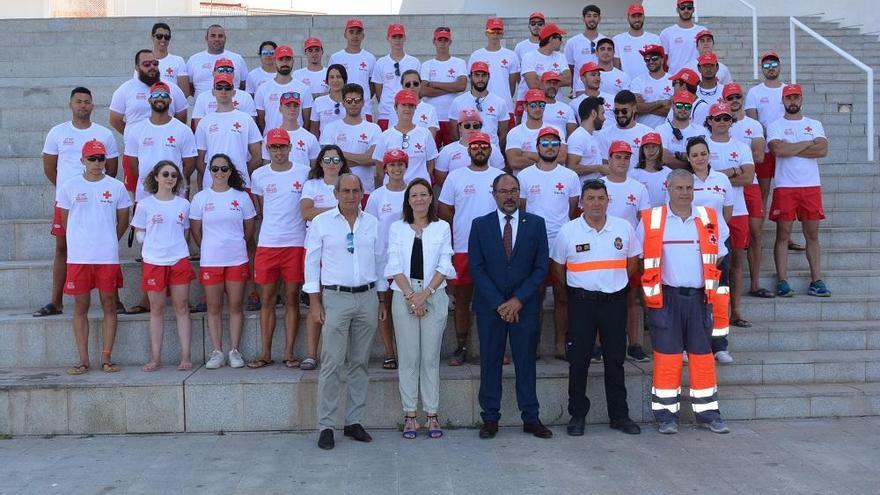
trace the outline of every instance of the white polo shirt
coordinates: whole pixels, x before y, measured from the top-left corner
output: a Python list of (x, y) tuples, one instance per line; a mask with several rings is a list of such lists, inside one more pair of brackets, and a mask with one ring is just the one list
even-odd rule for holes
[(621, 69), (633, 79), (640, 75), (648, 73), (644, 58), (639, 51), (643, 49), (646, 45), (652, 44), (661, 45), (659, 35), (652, 33), (643, 31), (642, 35), (638, 37), (634, 37), (628, 31), (615, 35), (613, 38), (615, 50), (615, 56), (620, 59)]
[[(666, 73), (661, 78), (656, 79), (649, 74), (641, 75), (631, 82), (630, 90), (634, 93), (640, 95), (646, 103), (671, 99), (674, 93), (672, 85), (672, 81), (669, 80), (670, 74)], [(637, 121), (654, 129), (666, 120), (663, 116), (652, 114), (638, 114)]]
[[(600, 149), (595, 135), (588, 132), (581, 125), (573, 131), (567, 142), (569, 155), (573, 154), (581, 157), (579, 165), (600, 165), (607, 156), (607, 151), (604, 155)], [(601, 175), (597, 172), (583, 175), (579, 177), (582, 182), (591, 179), (597, 178)]]
[[(626, 221), (607, 214), (605, 224), (599, 232), (591, 227), (581, 215), (562, 226), (551, 248), (550, 256), (555, 262), (566, 266), (566, 282), (568, 286), (607, 293), (618, 292), (628, 285), (627, 259), (642, 255), (642, 243), (638, 240), (634, 228)], [(594, 265), (590, 267), (589, 262), (616, 261), (621, 265), (613, 268), (599, 268)]]
[(176, 196), (167, 201), (160, 200), (151, 195), (138, 202), (131, 223), (132, 227), (145, 230), (145, 236), (142, 248), (142, 255), (144, 262), (154, 265), (163, 266), (172, 266), (182, 259), (189, 256), (189, 250), (184, 233), (189, 227), (189, 217), (190, 203), (186, 199)]
[[(420, 69), (420, 61), (415, 57), (406, 53), (399, 62), (395, 62), (388, 54), (376, 60), (370, 80), (370, 82), (381, 85), (381, 97), (377, 109), (377, 119), (389, 119), (394, 112), (394, 99), (397, 93), (402, 89), (401, 82), (401, 75), (408, 70), (414, 70), (418, 72)], [(398, 69), (395, 68), (395, 63), (398, 63)]]
[(600, 152), (607, 157), (610, 145), (613, 141), (620, 140), (628, 142), (632, 149), (632, 154), (630, 164), (630, 171), (638, 163), (639, 149), (642, 137), (648, 133), (653, 132), (652, 128), (638, 122), (631, 128), (623, 129), (617, 127), (616, 122), (608, 120), (602, 130), (595, 134), (600, 148)]
[[(377, 124), (363, 120), (359, 124), (351, 125), (340, 119), (329, 124), (326, 129), (321, 131), (321, 136), (319, 141), (321, 145), (334, 144), (340, 147), (344, 152), (360, 154), (368, 152), (371, 147), (375, 146), (382, 133)], [(365, 194), (370, 194), (375, 188), (375, 165), (354, 165), (350, 163), (349, 165), (353, 173), (359, 177), (363, 185)]]
[(427, 162), (434, 159), (438, 156), (435, 140), (429, 131), (423, 127), (417, 126), (407, 133), (407, 144), (404, 150), (404, 135), (394, 127), (390, 127), (378, 137), (372, 158), (377, 161), (381, 161), (386, 150), (393, 148), (403, 149), (409, 157), (409, 163), (403, 180), (407, 183), (418, 177), (431, 181), (427, 166)]
[[(206, 114), (215, 112), (217, 108), (217, 102), (216, 98), (211, 91), (205, 91), (196, 98), (191, 114), (191, 118), (196, 119), (204, 118)], [(255, 103), (252, 96), (244, 90), (236, 89), (232, 102), (234, 108), (243, 112), (253, 117), (257, 116)]]
[[(350, 287), (361, 286), (378, 281), (378, 257), (382, 255), (377, 248), (378, 228), (378, 219), (360, 210), (352, 228), (339, 209), (335, 208), (317, 215), (312, 222), (306, 239), (305, 282), (303, 289), (306, 293), (319, 293), (322, 285), (338, 285)], [(347, 236), (350, 232), (352, 236), (353, 251), (349, 253)]]
[(81, 161), (83, 145), (88, 141), (95, 139), (103, 143), (107, 153), (105, 158), (109, 159), (118, 157), (116, 142), (112, 132), (107, 128), (91, 121), (90, 127), (86, 129), (76, 129), (70, 120), (53, 127), (46, 136), (42, 153), (57, 156), (56, 191), (70, 178), (82, 175), (85, 169)]
[[(420, 71), (420, 76), (424, 85), (424, 81), (447, 83), (455, 82), (459, 78), (463, 76), (467, 77), (469, 72), (464, 60), (456, 57), (452, 57), (445, 61), (439, 61), (435, 59), (428, 60), (422, 64)], [(451, 102), (461, 93), (446, 93), (438, 96), (428, 97), (424, 97), (424, 102), (429, 104), (435, 108), (440, 121), (447, 121)]]
[(234, 87), (238, 88), (241, 81), (247, 81), (248, 77), (248, 71), (246, 63), (243, 57), (236, 53), (224, 49), (224, 52), (217, 54), (211, 54), (206, 51), (199, 52), (193, 55), (187, 60), (186, 69), (195, 90), (194, 97), (198, 97), (202, 92), (210, 92), (213, 86), (214, 65), (217, 60), (222, 58), (226, 58), (232, 61), (234, 66)]
[(365, 99), (368, 107), (371, 98), (370, 77), (376, 62), (376, 57), (371, 53), (363, 49), (356, 54), (348, 53), (344, 48), (332, 54), (329, 59), (328, 65), (339, 64), (343, 65), (346, 69), (349, 83), (354, 83), (360, 85), (364, 92)]

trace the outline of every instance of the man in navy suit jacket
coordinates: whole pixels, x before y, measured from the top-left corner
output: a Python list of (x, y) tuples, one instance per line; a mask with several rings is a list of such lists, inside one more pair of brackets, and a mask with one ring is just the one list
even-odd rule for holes
[(540, 438), (551, 438), (552, 432), (539, 421), (539, 407), (536, 391), (536, 352), (539, 335), (540, 288), (548, 273), (549, 251), (544, 218), (519, 210), (519, 181), (509, 173), (495, 177), (492, 190), (498, 209), (473, 221), (469, 239), (469, 271), (475, 287), (473, 306), (476, 313), (480, 344), (481, 381), (479, 395), (483, 425), (480, 431), (480, 438), (492, 438), (497, 433), (502, 391), (502, 363), (508, 335), (516, 374), (516, 394), (524, 431)]

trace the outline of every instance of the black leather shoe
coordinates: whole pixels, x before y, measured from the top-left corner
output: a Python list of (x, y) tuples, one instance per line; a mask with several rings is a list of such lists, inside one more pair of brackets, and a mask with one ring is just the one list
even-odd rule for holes
[(610, 422), (610, 428), (622, 431), (624, 433), (632, 435), (636, 435), (641, 433), (640, 427), (629, 418), (625, 418), (623, 419), (615, 419)]
[(551, 430), (545, 426), (539, 421), (529, 423), (523, 423), (523, 432), (532, 434), (536, 437), (544, 439), (548, 439), (552, 437), (553, 434)]
[(318, 444), (319, 448), (326, 450), (332, 450), (335, 446), (334, 433), (333, 429), (328, 428), (321, 431), (319, 437)]
[(352, 425), (348, 425), (344, 427), (344, 436), (353, 438), (354, 440), (362, 442), (371, 442), (372, 438), (366, 431), (361, 424), (354, 424)]
[(571, 436), (583, 436), (585, 432), (585, 417), (572, 417), (569, 422), (566, 429), (567, 434)]
[(498, 423), (495, 421), (486, 421), (481, 427), (479, 431), (479, 438), (484, 439), (489, 439), (494, 438), (498, 431)]

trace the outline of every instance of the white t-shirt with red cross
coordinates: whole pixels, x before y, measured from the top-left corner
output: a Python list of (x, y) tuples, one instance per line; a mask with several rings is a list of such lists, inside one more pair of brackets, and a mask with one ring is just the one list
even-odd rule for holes
[(416, 178), (422, 178), (431, 182), (427, 167), (427, 161), (435, 159), (439, 155), (433, 136), (426, 128), (417, 126), (407, 133), (408, 138), (405, 144), (404, 139), (404, 134), (395, 128), (391, 126), (378, 137), (372, 158), (377, 161), (381, 161), (386, 150), (394, 148), (403, 149), (409, 157), (409, 163), (404, 176), (404, 182), (408, 183)]
[(239, 88), (241, 81), (248, 81), (248, 71), (246, 63), (243, 57), (236, 53), (224, 50), (221, 54), (211, 54), (206, 51), (199, 52), (193, 55), (187, 60), (186, 67), (187, 73), (190, 77), (190, 81), (193, 85), (195, 91), (193, 97), (197, 98), (201, 93), (206, 92), (210, 93), (213, 86), (214, 66), (216, 61), (221, 58), (225, 58), (231, 60), (234, 66), (234, 87)]
[[(413, 117), (413, 125), (427, 129), (432, 129), (439, 130), (439, 124), (438, 113), (434, 107), (425, 101), (420, 101), (416, 107)], [(398, 113), (394, 112), (388, 116), (389, 127), (395, 126), (399, 122)]]
[(545, 108), (543, 121), (548, 124), (560, 129), (566, 134), (561, 137), (567, 138), (567, 124), (571, 124), (576, 125), (577, 123), (574, 112), (568, 104), (557, 100), (552, 103), (547, 103)]
[[(672, 82), (668, 79), (671, 75), (665, 74), (659, 79), (655, 79), (649, 74), (637, 77), (631, 84), (630, 89), (633, 93), (641, 96), (646, 103), (671, 99), (674, 93)], [(666, 120), (664, 116), (649, 114), (638, 114), (637, 121), (654, 129)]]
[[(774, 187), (812, 187), (821, 185), (818, 163), (818, 159), (794, 156), (790, 157), (776, 157), (776, 171), (774, 181)], [(796, 120), (781, 118), (769, 124), (767, 136), (768, 142), (777, 140), (787, 143), (810, 141), (816, 138), (826, 137), (823, 125), (819, 121), (806, 117)]]
[(347, 76), (347, 82), (357, 84), (361, 86), (364, 92), (365, 102), (365, 106), (370, 106), (369, 104), (371, 97), (370, 80), (376, 61), (376, 57), (370, 52), (363, 50), (355, 54), (348, 53), (343, 49), (331, 54), (327, 65), (340, 64), (346, 68)]
[[(370, 82), (382, 85), (381, 98), (378, 105), (377, 114), (377, 119), (389, 119), (394, 112), (394, 99), (396, 95), (402, 88), (400, 79), (402, 74), (407, 70), (414, 70), (418, 72), (420, 69), (420, 63), (418, 59), (412, 55), (404, 54), (403, 58), (397, 63), (388, 54), (378, 59), (377, 59), (371, 75)], [(399, 65), (395, 68), (396, 63)]]
[(163, 59), (155, 59), (159, 61), (159, 74), (162, 81), (167, 83), (177, 85), (179, 77), (188, 75), (186, 68), (186, 64), (183, 58), (179, 56), (171, 54), (167, 54)]
[[(148, 100), (150, 93), (150, 87), (136, 78), (132, 78), (121, 85), (113, 94), (110, 101), (109, 110), (123, 115), (126, 125), (130, 125), (145, 119), (151, 115), (151, 110)], [(169, 112), (172, 116), (188, 108), (186, 97), (176, 84), (169, 84), (171, 101), (169, 105)]]
[(627, 31), (614, 36), (613, 39), (615, 50), (615, 56), (620, 59), (621, 68), (632, 80), (641, 75), (647, 75), (648, 71), (643, 57), (639, 51), (643, 49), (646, 45), (652, 44), (661, 45), (660, 37), (656, 34), (648, 32), (643, 32), (641, 36), (635, 37)]
[(257, 245), (263, 247), (279, 247), (304, 246), (306, 227), (300, 208), (303, 190), (310, 167), (293, 163), (290, 169), (282, 172), (273, 170), (270, 163), (260, 167), (253, 172), (251, 191), (254, 195), (260, 196), (262, 201), (262, 221)]
[[(463, 145), (459, 140), (443, 147), (440, 151), (435, 164), (435, 170), (448, 173), (460, 168), (465, 168), (471, 164), (471, 160), (469, 155), (467, 146)], [(503, 169), (505, 164), (503, 152), (499, 149), (497, 144), (492, 144), (489, 159), (489, 165), (494, 168)]]
[[(567, 141), (567, 151), (569, 155), (573, 154), (581, 156), (580, 165), (600, 165), (607, 156), (607, 151), (604, 155), (600, 149), (596, 137), (583, 128), (579, 126), (569, 137)], [(579, 176), (581, 182), (600, 177), (600, 173), (592, 173)]]
[[(598, 96), (602, 98), (604, 102), (603, 106), (606, 125), (612, 125), (615, 120), (613, 109), (614, 94), (612, 94), (600, 91)], [(571, 100), (570, 99), (569, 105), (572, 109), (577, 123), (580, 124), (579, 108), (581, 103), (589, 96), (585, 94), (582, 94)]]
[[(427, 81), (445, 83), (450, 83), (455, 82), (460, 76), (467, 76), (469, 72), (464, 60), (456, 57), (449, 57), (451, 58), (443, 62), (433, 58), (423, 63), (420, 70), (420, 76), (423, 82)], [(424, 102), (432, 105), (435, 109), (440, 121), (448, 121), (449, 109), (452, 101), (462, 93), (448, 93), (438, 96), (424, 97)]]
[(591, 40), (583, 33), (579, 33), (567, 39), (563, 51), (568, 65), (574, 66), (574, 70), (578, 73), (581, 66), (588, 62), (598, 63), (598, 59), (596, 53), (596, 42), (604, 38), (611, 38), (598, 32), (596, 37)]
[(767, 87), (765, 83), (761, 83), (749, 89), (746, 95), (744, 107), (747, 110), (752, 109), (756, 109), (759, 122), (767, 129), (771, 123), (785, 115), (785, 109), (782, 100), (782, 91), (784, 83), (776, 88)]
[[(325, 130), (321, 132), (320, 145), (336, 144), (346, 153), (362, 154), (368, 152), (370, 147), (376, 145), (382, 132), (377, 124), (362, 120), (360, 124), (354, 125), (347, 124), (344, 120), (339, 120), (329, 124)], [(369, 194), (375, 189), (375, 165), (354, 165), (350, 163), (349, 165), (353, 173), (361, 179), (365, 194)]]
[(730, 129), (730, 134), (731, 138), (736, 139), (747, 144), (751, 147), (752, 140), (759, 138), (764, 138), (764, 129), (758, 121), (747, 116), (742, 116), (744, 117), (733, 123)]
[[(600, 78), (600, 91), (614, 95), (625, 89), (631, 89), (632, 83), (632, 78), (622, 70), (612, 67), (611, 69), (602, 71)], [(575, 91), (584, 91), (584, 87), (583, 82), (580, 78), (576, 78), (575, 87)]]
[(630, 165), (630, 171), (638, 163), (639, 149), (641, 145), (642, 136), (650, 132), (654, 132), (652, 128), (638, 122), (631, 128), (621, 129), (613, 122), (607, 122), (602, 130), (597, 133), (596, 137), (603, 156), (607, 157), (610, 146), (613, 141), (621, 140), (629, 143), (632, 149), (632, 153)]
[[(138, 158), (138, 180), (134, 198), (138, 202), (149, 195), (144, 189), (143, 181), (155, 165), (162, 160), (168, 160), (176, 164), (182, 174), (183, 168), (183, 159), (195, 157), (197, 153), (194, 135), (189, 127), (176, 119), (172, 118), (169, 122), (163, 125), (155, 125), (148, 119), (138, 122), (126, 130), (125, 137), (125, 155)], [(185, 193), (187, 187), (181, 187), (179, 193)]]
[(634, 168), (628, 172), (628, 176), (634, 179), (642, 184), (646, 187), (650, 201), (652, 207), (660, 206), (666, 203), (668, 198), (667, 193), (667, 177), (672, 170), (664, 165), (659, 171), (651, 172), (641, 168)]
[(685, 152), (686, 148), (687, 140), (692, 137), (699, 136), (707, 137), (711, 132), (703, 126), (696, 125), (692, 122), (685, 128), (680, 130), (683, 139), (677, 139), (674, 134), (672, 125), (668, 120), (655, 128), (656, 132), (660, 134), (663, 148), (672, 152)]
[(231, 189), (221, 193), (207, 187), (194, 196), (190, 210), (190, 219), (201, 221), (202, 238), (200, 266), (214, 267), (239, 266), (248, 262), (248, 257), (244, 232), (244, 221), (256, 217), (256, 212), (248, 192)]
[(56, 200), (59, 208), (69, 210), (66, 229), (67, 264), (119, 264), (117, 229), (117, 210), (129, 208), (132, 204), (129, 194), (122, 183), (116, 179), (105, 175), (102, 179), (93, 182), (85, 179), (82, 174), (66, 180), (58, 190)]
[[(560, 74), (569, 69), (564, 54), (558, 51), (553, 51), (548, 56), (536, 50), (526, 54), (521, 61), (521, 77), (517, 91), (517, 100), (520, 101), (524, 100), (525, 93), (529, 89), (525, 78), (525, 74), (531, 72), (535, 74), (539, 79), (544, 73), (549, 71)], [(490, 83), (492, 78), (490, 74)]]
[(497, 206), (492, 193), (492, 184), (496, 176), (503, 174), (503, 171), (490, 167), (485, 170), (475, 171), (468, 167), (452, 171), (444, 183), (438, 198), (440, 202), (454, 207), (453, 224), (453, 252), (458, 253), (467, 253), (470, 230), (473, 220), (495, 210)]
[(677, 72), (680, 68), (684, 67), (690, 62), (697, 59), (699, 55), (695, 38), (696, 34), (705, 29), (706, 27), (696, 24), (689, 28), (683, 28), (674, 24), (662, 30), (659, 36), (662, 44), (668, 57), (668, 70), (672, 73)]
[(499, 142), (498, 128), (499, 121), (508, 121), (512, 110), (510, 101), (490, 92), (485, 97), (479, 97), (479, 105), (476, 98), (469, 92), (465, 92), (454, 99), (450, 105), (447, 119), (458, 120), (460, 112), (466, 108), (472, 108), (477, 110), (482, 116), (482, 132), (487, 133), (494, 144)]
[(721, 172), (714, 170), (710, 170), (705, 181), (694, 175), (694, 187), (693, 206), (704, 206), (714, 208), (718, 217), (718, 221), (726, 225), (726, 221), (723, 216), (723, 207), (727, 206), (735, 208), (736, 199), (733, 191), (734, 189), (727, 176)]
[(105, 145), (106, 159), (115, 158), (119, 155), (115, 139), (112, 133), (108, 128), (92, 122), (88, 129), (76, 129), (70, 120), (53, 127), (47, 135), (43, 146), (42, 153), (57, 156), (56, 191), (68, 180), (73, 177), (83, 175), (85, 168), (81, 161), (83, 145), (88, 141), (97, 140)]
[(249, 72), (246, 82), (245, 91), (253, 96), (261, 85), (270, 80), (274, 79), (276, 72), (267, 72), (261, 67), (259, 67)]
[(517, 43), (514, 49), (514, 51), (521, 61), (526, 53), (537, 50), (539, 46), (539, 42), (534, 42), (527, 38)]
[[(506, 145), (505, 152), (512, 149), (518, 149), (524, 152), (536, 152), (537, 148), (537, 138), (539, 130), (545, 126), (554, 127), (560, 133), (562, 145), (566, 143), (565, 137), (566, 133), (565, 130), (553, 125), (544, 123), (538, 128), (532, 129), (526, 126), (526, 122), (524, 120), (521, 124), (516, 126), (509, 131), (506, 140)], [(515, 174), (520, 173), (515, 171)]]
[(303, 125), (302, 111), (305, 109), (311, 109), (313, 105), (313, 99), (309, 88), (301, 82), (295, 79), (283, 84), (278, 83), (274, 78), (259, 87), (254, 97), (255, 104), (258, 111), (263, 111), (265, 116), (265, 129), (270, 129), (280, 127), (283, 121), (280, 109), (280, 97), (283, 93), (290, 92), (299, 93), (301, 101), (300, 112), (298, 118), (299, 126)]
[(581, 183), (576, 173), (562, 165), (557, 165), (550, 171), (541, 170), (537, 165), (532, 165), (521, 171), (517, 177), (520, 183), (520, 197), (526, 200), (525, 211), (542, 217), (545, 221), (549, 245), (553, 245), (560, 228), (569, 221), (570, 205), (570, 199), (579, 197), (581, 189)]
[[(310, 161), (316, 159), (320, 151), (320, 146), (317, 138), (310, 132), (299, 126), (296, 130), (288, 130), (291, 142), (291, 150), (289, 154), (290, 161), (297, 165), (310, 166)], [(262, 148), (262, 158), (271, 162), (271, 156), (264, 138)]]
[(292, 72), (292, 76), (294, 79), (299, 81), (308, 87), (313, 98), (317, 95), (322, 95), (328, 93), (330, 89), (326, 82), (326, 68), (323, 68), (317, 71), (312, 71), (307, 67), (303, 67)]
[[(315, 123), (319, 123), (319, 128), (322, 134), (330, 123), (341, 120), (347, 115), (342, 101), (338, 102), (338, 107), (336, 102), (328, 95), (323, 95), (314, 100), (310, 116), (312, 124), (312, 128), (314, 128)], [(361, 118), (366, 118), (370, 113), (370, 105), (366, 104), (362, 107)]]
[(509, 81), (511, 74), (516, 74), (521, 72), (520, 57), (512, 50), (505, 48), (501, 48), (496, 51), (490, 51), (485, 48), (480, 48), (473, 52), (468, 59), (468, 67), (472, 67), (473, 63), (478, 61), (485, 62), (489, 65), (490, 73), (490, 77), (488, 85), (488, 91), (506, 100), (511, 99), (513, 95), (511, 94)]
[(189, 256), (189, 249), (183, 232), (189, 228), (189, 219), (190, 203), (186, 199), (176, 196), (169, 200), (160, 200), (151, 195), (139, 201), (131, 222), (132, 227), (145, 230), (145, 236), (142, 247), (142, 255), (144, 262), (154, 265), (163, 266), (172, 266), (182, 259)]
[[(256, 124), (252, 118), (243, 112), (236, 110), (228, 112), (215, 112), (209, 114), (199, 122), (195, 135), (197, 149), (206, 151), (205, 156), (206, 167), (210, 167), (210, 160), (215, 154), (222, 153), (228, 155), (241, 174), (246, 187), (250, 187), (250, 175), (248, 169), (248, 145), (261, 142), (262, 137)], [(211, 174), (206, 171), (202, 187), (207, 190), (212, 183)]]
[(337, 206), (338, 202), (335, 193), (335, 185), (326, 183), (324, 178), (314, 178), (306, 181), (302, 191), (302, 199), (312, 199), (314, 208), (332, 208)]
[(646, 187), (641, 183), (631, 177), (627, 177), (625, 181), (620, 183), (609, 180), (607, 176), (602, 178), (606, 186), (609, 198), (609, 204), (606, 214), (621, 218), (627, 221), (635, 228), (639, 221), (641, 211), (651, 208), (651, 201)]
[[(390, 227), (394, 222), (402, 219), (403, 204), (405, 196), (405, 190), (397, 191), (391, 191), (385, 185), (373, 191), (368, 198), (364, 211), (372, 215), (378, 219), (378, 236), (375, 247), (378, 253), (382, 253), (381, 269), (380, 273), (384, 273), (384, 267), (387, 262), (387, 250)], [(386, 277), (380, 277), (377, 281), (377, 290), (382, 291), (388, 290), (389, 286)], [(425, 273), (426, 280), (430, 280), (433, 274)]]
[[(721, 172), (730, 168), (746, 165), (754, 165), (750, 146), (737, 140), (731, 138), (725, 143), (715, 141), (710, 138), (706, 138), (709, 149), (711, 169)], [(742, 186), (733, 186), (733, 193), (735, 201), (732, 216), (748, 215), (748, 211), (746, 205)]]
[[(201, 94), (196, 98), (191, 114), (191, 118), (196, 119), (204, 118), (206, 114), (215, 112), (217, 108), (217, 101), (212, 92), (208, 91)], [(257, 116), (255, 103), (253, 97), (247, 92), (236, 88), (232, 103), (234, 108), (243, 112), (253, 117)]]

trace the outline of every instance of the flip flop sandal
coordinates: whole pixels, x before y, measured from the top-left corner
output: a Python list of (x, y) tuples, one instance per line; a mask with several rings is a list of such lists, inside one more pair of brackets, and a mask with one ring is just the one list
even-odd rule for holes
[(752, 327), (752, 323), (747, 320), (740, 318), (731, 321), (730, 324), (737, 327), (744, 328), (748, 328)]
[(107, 373), (114, 373), (120, 371), (120, 366), (116, 363), (108, 362), (102, 363), (101, 370)]
[(774, 298), (776, 297), (772, 292), (765, 288), (758, 288), (760, 289), (748, 292), (749, 296), (761, 298)]
[(287, 368), (300, 368), (302, 363), (299, 360), (295, 359), (288, 359), (283, 361), (284, 366)]
[(81, 364), (68, 369), (67, 372), (70, 375), (81, 375), (87, 373), (90, 366)]
[(147, 313), (150, 311), (149, 308), (147, 308), (141, 305), (136, 305), (126, 311), (126, 314), (131, 315), (133, 315)]
[(398, 369), (398, 363), (396, 357), (386, 357), (383, 361), (382, 368), (388, 370), (394, 370)]
[(129, 314), (128, 311), (122, 303), (122, 302), (117, 300), (116, 307), (116, 311), (118, 315), (121, 314)]
[(247, 368), (256, 369), (264, 367), (273, 365), (275, 361), (269, 360), (258, 359), (247, 364)]
[(799, 244), (794, 242), (790, 242), (788, 246), (788, 249), (794, 251), (805, 251), (805, 247)]
[(58, 315), (62, 314), (62, 310), (58, 309), (53, 303), (48, 303), (43, 307), (36, 311), (31, 315), (34, 317), (42, 317), (47, 316)]

